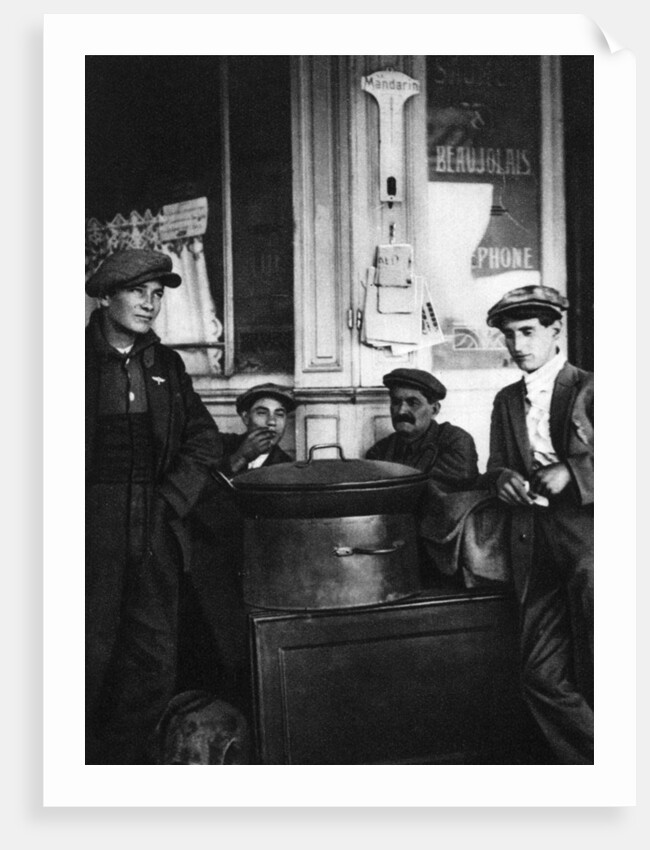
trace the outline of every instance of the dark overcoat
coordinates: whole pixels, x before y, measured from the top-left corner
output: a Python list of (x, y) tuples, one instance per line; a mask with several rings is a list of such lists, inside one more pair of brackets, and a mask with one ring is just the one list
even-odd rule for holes
[[(87, 756), (91, 763), (132, 763), (135, 737), (153, 726), (173, 690), (176, 671), (177, 616), (180, 572), (189, 566), (191, 547), (185, 519), (198, 498), (208, 478), (209, 468), (221, 462), (222, 440), (213, 419), (193, 389), (179, 354), (161, 344), (153, 330), (137, 339), (128, 357), (141, 360), (151, 430), (154, 470), (152, 484), (131, 486), (128, 481), (95, 481), (93, 476), (102, 369), (108, 358), (122, 357), (104, 339), (97, 310), (86, 329), (85, 375), (86, 405), (86, 664)], [(104, 752), (110, 745), (114, 754), (90, 757), (89, 748)], [(134, 528), (140, 533), (137, 559), (133, 557)], [(112, 746), (122, 740), (122, 754)]]
[(478, 474), (478, 456), (472, 436), (463, 429), (448, 422), (439, 423), (434, 420), (424, 434), (410, 445), (398, 434), (394, 433), (376, 443), (366, 454), (366, 459), (403, 463), (428, 474), (431, 482), (444, 493), (468, 489), (474, 484)]

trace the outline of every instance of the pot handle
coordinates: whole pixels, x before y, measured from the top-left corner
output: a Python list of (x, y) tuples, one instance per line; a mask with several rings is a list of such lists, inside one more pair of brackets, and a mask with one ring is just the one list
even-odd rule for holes
[(343, 451), (342, 447), (338, 444), (319, 444), (313, 446), (309, 449), (308, 460), (305, 462), (297, 463), (296, 466), (305, 467), (309, 465), (312, 461), (312, 457), (314, 452), (319, 449), (332, 448), (336, 448), (339, 453), (341, 461), (346, 461)]
[(406, 545), (404, 540), (398, 539), (392, 543), (391, 548), (374, 549), (363, 547), (350, 547), (342, 546), (333, 548), (334, 554), (338, 557), (343, 557), (358, 554), (375, 555), (390, 554), (395, 552), (402, 548)]

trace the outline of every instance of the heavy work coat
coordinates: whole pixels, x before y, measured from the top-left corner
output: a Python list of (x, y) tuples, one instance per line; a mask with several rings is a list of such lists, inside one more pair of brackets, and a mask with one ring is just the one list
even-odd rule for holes
[[(129, 482), (95, 482), (92, 477), (102, 368), (108, 358), (122, 357), (104, 339), (96, 310), (86, 331), (86, 698), (88, 735), (99, 713), (105, 728), (112, 724), (104, 739), (108, 744), (127, 734), (124, 729), (130, 723), (135, 735), (154, 724), (174, 683), (179, 572), (190, 564), (190, 542), (184, 520), (202, 490), (208, 475), (208, 468), (222, 460), (221, 438), (213, 419), (193, 389), (179, 354), (164, 346), (152, 331), (138, 339), (128, 357), (141, 358), (152, 436), (155, 469), (152, 483), (139, 489), (148, 493), (135, 507)], [(135, 526), (143, 533), (140, 562), (136, 564), (129, 560), (129, 541)], [(135, 641), (135, 630), (142, 645), (142, 670), (124, 648)], [(131, 671), (128, 685), (124, 684), (127, 666)], [(126, 760), (97, 763), (134, 763)]]
[(461, 428), (446, 422), (440, 424), (433, 420), (425, 434), (409, 445), (397, 432), (377, 442), (366, 454), (367, 460), (380, 460), (406, 464), (429, 474), (431, 482), (442, 492), (449, 492), (470, 489), (478, 475), (478, 457), (472, 436)]
[[(152, 330), (136, 346), (141, 351), (147, 391), (147, 400), (152, 426), (156, 464), (155, 477), (157, 491), (172, 508), (176, 518), (183, 519), (197, 500), (209, 476), (209, 468), (220, 465), (223, 455), (223, 446), (217, 426), (193, 388), (181, 358), (175, 351), (163, 345)], [(86, 330), (85, 377), (85, 444), (87, 477), (91, 472), (99, 396), (99, 387), (102, 359), (111, 356), (110, 348), (103, 338), (96, 310)], [(174, 531), (183, 538), (182, 524), (175, 522)]]

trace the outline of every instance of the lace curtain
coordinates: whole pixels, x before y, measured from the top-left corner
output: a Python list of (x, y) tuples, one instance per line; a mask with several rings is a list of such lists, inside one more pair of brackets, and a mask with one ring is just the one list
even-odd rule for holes
[[(133, 210), (127, 218), (119, 214), (111, 221), (105, 223), (93, 218), (86, 221), (86, 247), (85, 268), (86, 280), (109, 254), (124, 248), (146, 248), (161, 251), (171, 256), (174, 270), (182, 277), (182, 285), (175, 289), (166, 288), (161, 310), (154, 327), (162, 342), (172, 347), (178, 347), (190, 375), (221, 375), (223, 371), (223, 326), (217, 315), (210, 290), (203, 248), (203, 239), (199, 236), (163, 242), (160, 236), (160, 225), (163, 220), (162, 214), (147, 210), (143, 215)], [(95, 300), (86, 298), (86, 317), (95, 306)]]

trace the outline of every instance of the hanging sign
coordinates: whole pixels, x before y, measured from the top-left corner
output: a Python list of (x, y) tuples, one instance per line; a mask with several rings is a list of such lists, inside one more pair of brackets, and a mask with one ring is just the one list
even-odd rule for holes
[(379, 106), (380, 128), (379, 132), (380, 156), (380, 200), (391, 203), (404, 201), (404, 179), (403, 154), (404, 142), (403, 109), (405, 101), (420, 92), (420, 83), (407, 75), (389, 68), (362, 78), (361, 88), (376, 98)]

